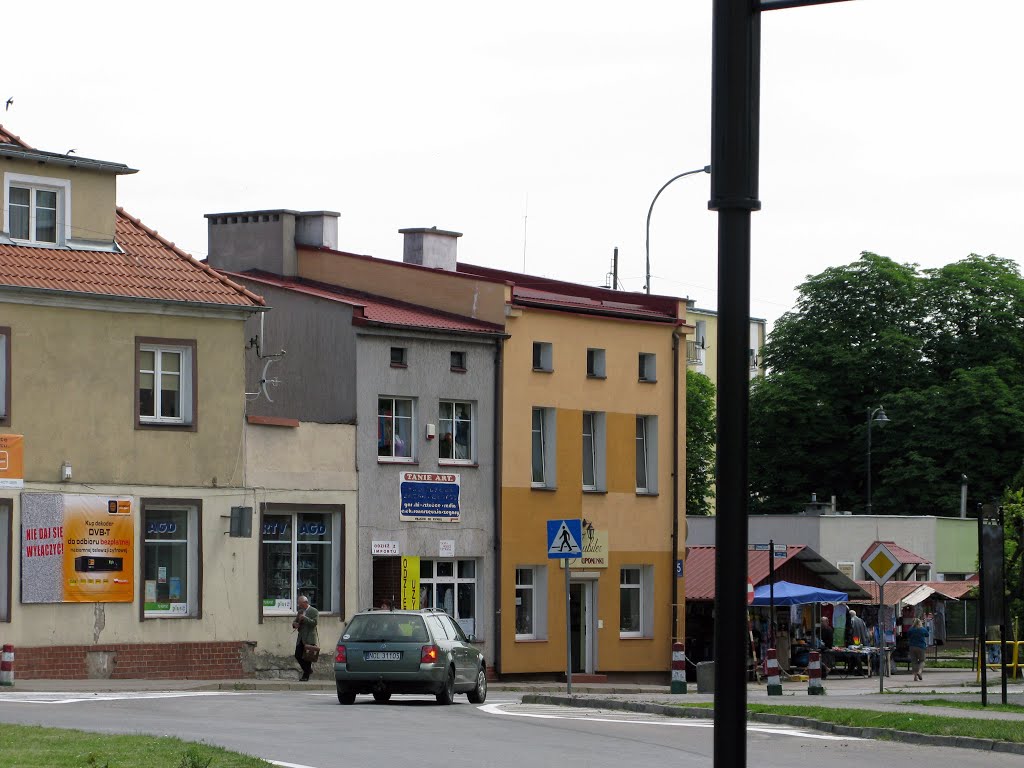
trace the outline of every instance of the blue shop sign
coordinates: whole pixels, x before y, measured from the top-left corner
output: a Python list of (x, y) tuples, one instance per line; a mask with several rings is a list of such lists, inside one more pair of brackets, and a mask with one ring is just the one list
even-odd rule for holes
[(402, 520), (419, 520), (437, 522), (458, 522), (460, 517), (460, 476), (456, 474), (403, 472), (400, 481), (400, 508)]

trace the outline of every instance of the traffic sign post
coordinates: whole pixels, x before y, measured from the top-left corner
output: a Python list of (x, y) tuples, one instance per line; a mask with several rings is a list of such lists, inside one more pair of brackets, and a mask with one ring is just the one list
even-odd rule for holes
[(880, 693), (884, 693), (885, 666), (887, 666), (885, 628), (882, 622), (884, 603), (884, 584), (901, 568), (901, 563), (883, 543), (879, 542), (875, 548), (862, 560), (862, 566), (866, 574), (872, 578), (879, 586), (879, 618), (878, 622), (880, 651), (879, 658), (879, 683)]
[[(582, 556), (582, 520), (547, 520), (548, 559), (574, 559)], [(571, 667), (570, 574), (571, 568), (564, 568), (565, 578), (566, 664), (567, 696), (572, 694)]]

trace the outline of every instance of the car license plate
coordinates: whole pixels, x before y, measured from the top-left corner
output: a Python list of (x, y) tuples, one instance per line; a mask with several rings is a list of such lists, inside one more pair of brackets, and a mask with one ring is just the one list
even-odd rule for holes
[(402, 652), (390, 651), (366, 651), (364, 654), (364, 659), (368, 661), (397, 661), (401, 660)]

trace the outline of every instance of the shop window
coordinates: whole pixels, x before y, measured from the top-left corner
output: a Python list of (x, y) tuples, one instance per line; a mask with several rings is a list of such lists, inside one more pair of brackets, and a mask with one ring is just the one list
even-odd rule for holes
[(334, 575), (339, 572), (339, 535), (341, 524), (339, 513), (311, 511), (307, 508), (294, 511), (284, 511), (279, 504), (264, 507), (261, 524), (261, 605), (265, 615), (294, 613), (299, 595), (305, 595), (313, 606), (322, 612), (335, 612), (339, 610), (340, 588)]
[(451, 560), (438, 560), (420, 559), (420, 608), (439, 608), (453, 618), (467, 635), (471, 634), (479, 636), (483, 633), (477, 625), (477, 586), (476, 561), (471, 559)]
[(12, 515), (11, 504), (9, 500), (0, 500), (0, 622), (9, 622), (12, 588)]
[(547, 569), (543, 566), (517, 566), (515, 570), (515, 640), (546, 639), (546, 581)]
[(142, 562), (143, 582), (141, 586), (144, 618), (166, 618), (170, 617), (201, 618), (200, 564), (201, 560), (201, 502), (170, 500), (166, 502), (142, 499), (142, 507), (144, 540)]

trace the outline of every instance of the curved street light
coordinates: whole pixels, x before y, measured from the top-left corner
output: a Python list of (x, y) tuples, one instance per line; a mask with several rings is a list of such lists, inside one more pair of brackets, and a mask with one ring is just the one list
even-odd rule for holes
[(866, 506), (866, 514), (870, 515), (872, 510), (871, 469), (871, 432), (873, 423), (878, 423), (882, 427), (891, 420), (884, 413), (884, 409), (881, 405), (873, 410), (869, 407), (867, 411), (867, 480), (866, 493), (867, 497)]
[(701, 173), (705, 173), (710, 174), (712, 169), (710, 165), (707, 165), (702, 168), (689, 171), (679, 174), (668, 180), (658, 191), (651, 202), (647, 216), (645, 249), (646, 253), (645, 290), (647, 294), (651, 294), (651, 275), (649, 245), (649, 239), (651, 215), (653, 210), (654, 204), (664, 189), (676, 180), (683, 177)]

